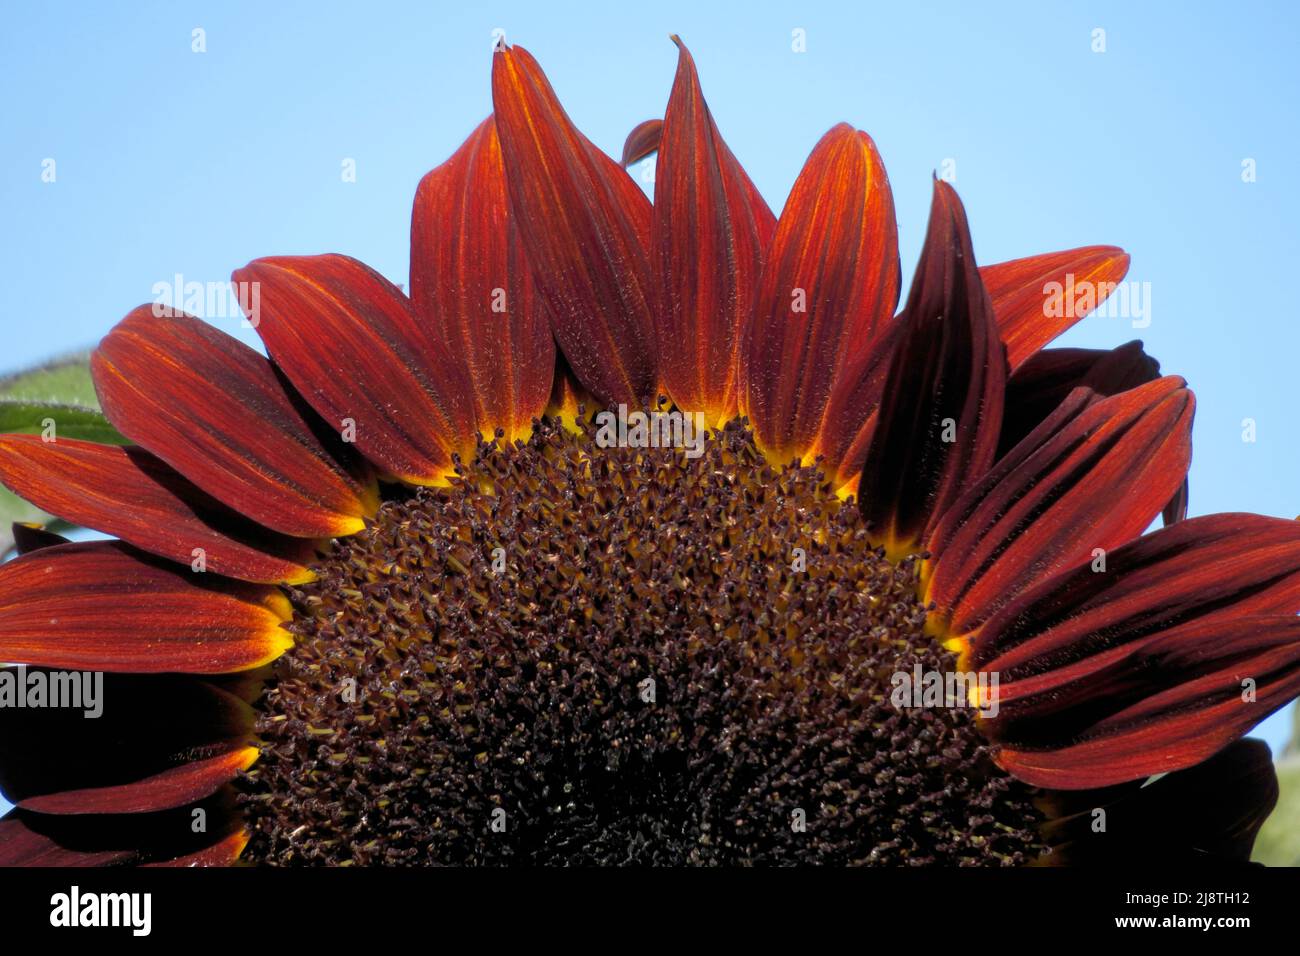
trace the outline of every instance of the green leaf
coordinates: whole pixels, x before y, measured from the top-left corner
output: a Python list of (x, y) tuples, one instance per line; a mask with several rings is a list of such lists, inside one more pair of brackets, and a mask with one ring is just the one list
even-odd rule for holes
[(1255, 844), (1252, 860), (1271, 866), (1300, 866), (1300, 757), (1286, 757), (1275, 764), (1280, 788), (1278, 804), (1263, 826)]
[(89, 352), (83, 352), (62, 357), (35, 368), (0, 377), (0, 398), (18, 399), (57, 404), (65, 404), (98, 410), (99, 405), (89, 370)]
[[(110, 425), (100, 410), (89, 371), (88, 352), (57, 359), (44, 365), (0, 378), (0, 433), (51, 434), (56, 438), (71, 438), (114, 444), (126, 444), (127, 440)], [(5, 489), (0, 487), (0, 555), (12, 547), (12, 522), (37, 522), (48, 527), (54, 518)]]

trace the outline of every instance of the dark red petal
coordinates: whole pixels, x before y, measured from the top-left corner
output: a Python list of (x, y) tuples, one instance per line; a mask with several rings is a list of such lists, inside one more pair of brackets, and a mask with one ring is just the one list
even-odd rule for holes
[(255, 746), (233, 743), (209, 756), (200, 756), (184, 764), (163, 770), (152, 776), (124, 784), (67, 791), (24, 800), (18, 805), (25, 809), (43, 813), (66, 814), (149, 812), (188, 804), (213, 792), (253, 764), (259, 753)]
[(1069, 348), (1044, 350), (1033, 355), (1009, 377), (999, 449), (999, 457), (1014, 447), (1052, 412), (1074, 388), (1084, 386), (1102, 396), (1113, 395), (1159, 378), (1160, 363), (1143, 351), (1142, 341), (1135, 340), (1114, 349), (1102, 350)]
[[(108, 833), (101, 833), (96, 840), (84, 821), (74, 822), (70, 828), (59, 818), (45, 818), (15, 809), (0, 820), (0, 867), (93, 867), (128, 864), (137, 857), (137, 849), (129, 844), (111, 840)], [(62, 840), (43, 831), (50, 826), (50, 820), (56, 821), (54, 828), (75, 830), (74, 838)]]
[(469, 457), (477, 446), (473, 401), (464, 368), (418, 329), (407, 298), (390, 282), (354, 258), (331, 254), (315, 256), (287, 256), (258, 259), (233, 273), (233, 282), (260, 289), (260, 318), (256, 328), (272, 358), (325, 422), (391, 477), (417, 484), (442, 484), (454, 470), (453, 454)]
[(693, 58), (675, 36), (680, 51), (677, 73), (663, 123), (663, 136), (655, 185), (654, 228), (657, 274), (663, 293), (659, 330), (661, 380), (669, 397), (682, 411), (705, 414), (709, 426), (720, 426), (736, 416), (738, 351), (741, 329), (751, 313), (765, 251), (771, 242), (777, 221), (719, 133), (703, 97)]
[(143, 867), (191, 868), (196, 867), (222, 867), (233, 866), (238, 860), (250, 838), (251, 834), (243, 828), (238, 828), (202, 849), (166, 860), (141, 863)]
[(541, 298), (547, 305), (557, 342), (580, 381), (602, 402), (650, 403), (658, 386), (655, 329), (656, 290), (649, 259), (652, 212), (650, 201), (620, 166), (597, 149), (572, 125), (536, 60), (523, 47), (500, 48), (493, 54), (493, 99), (511, 206)]
[(1191, 518), (1148, 534), (1105, 555), (1105, 571), (1093, 571), (1093, 560), (1041, 582), (1012, 600), (972, 636), (970, 662), (977, 667), (1007, 672), (1038, 660), (1062, 667), (1222, 609), (1240, 615), (1294, 612), (1300, 605), (1300, 522), (1235, 512)]
[(948, 184), (936, 179), (929, 226), (915, 278), (901, 318), (903, 326), (889, 366), (879, 418), (868, 448), (858, 493), (863, 515), (870, 523), (872, 538), (895, 557), (914, 551), (943, 512), (993, 464), (1000, 429), (1006, 370), (1004, 352), (974, 259), (965, 213), (957, 194)]
[[(1145, 786), (1137, 782), (1098, 790), (1056, 791), (1044, 795), (1041, 804), (1048, 817), (1040, 829), (1053, 852), (1043, 861), (1048, 865), (1114, 865), (1118, 863), (1246, 864), (1250, 859), (1257, 834), (1278, 801), (1278, 783), (1268, 746), (1259, 740), (1246, 739), (1235, 742), (1202, 763), (1166, 775)], [(1105, 831), (1094, 830), (1098, 808), (1105, 810)]]
[(626, 139), (620, 164), (625, 168), (633, 164), (659, 150), (664, 121), (660, 119), (650, 119), (639, 124), (631, 131)]
[(293, 644), (290, 634), (279, 626), (292, 616), (288, 601), (278, 590), (240, 583), (179, 569), (116, 542), (87, 542), (45, 548), (0, 566), (0, 661), (63, 668), (148, 673), (160, 672), (219, 673), (243, 670), (269, 662)]
[[(247, 842), (230, 796), (219, 793), (197, 804), (158, 812), (133, 814), (51, 815), (16, 809), (0, 820), (0, 866), (47, 867), (95, 867), (117, 865), (230, 865)], [(195, 810), (202, 810), (207, 827), (195, 832)]]
[(1083, 387), (974, 485), (946, 512), (927, 541), (927, 600), (936, 602), (945, 633), (956, 637), (971, 631), (1019, 593), (1059, 571), (1091, 560), (1097, 548), (1108, 552), (1142, 534), (1183, 483), (1190, 461), (1194, 398), (1181, 378), (1170, 376), (1082, 407), (1094, 393)]
[(58, 534), (31, 523), (15, 522), (11, 525), (15, 549), (18, 555), (27, 554), (45, 547), (66, 543), (68, 539)]
[(76, 524), (117, 536), (146, 551), (190, 565), (201, 557), (208, 571), (245, 580), (267, 583), (303, 583), (315, 577), (306, 565), (314, 556), (311, 542), (268, 532), (215, 501), (162, 462), (135, 446), (111, 446), (69, 439), (47, 442), (37, 436), (0, 435), (0, 480), (12, 491), (44, 510)]
[(880, 405), (894, 352), (905, 325), (896, 316), (885, 324), (865, 347), (853, 351), (833, 383), (818, 443), (818, 453), (824, 457), (821, 464), (833, 486), (842, 496), (857, 491), (864, 459), (877, 423)]
[(270, 362), (233, 338), (188, 315), (154, 316), (150, 305), (135, 309), (106, 336), (90, 360), (95, 386), (107, 417), (119, 430), (224, 504), (277, 531), (305, 538), (355, 533), (364, 526), (363, 516), (374, 512), (378, 499), (372, 483), (363, 485), (336, 461), (313, 429), (319, 425), (277, 374)]
[(253, 710), (241, 698), (195, 678), (171, 675), (100, 675), (94, 706), (81, 695), (84, 685), (69, 682), (66, 672), (11, 668), (1, 678), (14, 690), (26, 694), (32, 681), (44, 682), (41, 686), (74, 688), (73, 706), (0, 707), (0, 791), (13, 803), (26, 809), (51, 813), (125, 813), (148, 812), (192, 803), (214, 791), (255, 760), (258, 751), (248, 745), (254, 722)]
[(1186, 478), (1180, 488), (1166, 505), (1162, 512), (1163, 524), (1168, 525), (1178, 521), (1184, 520), (1187, 516), (1189, 501), (1189, 483)]
[(1228, 612), (1211, 615), (1122, 645), (1123, 654), (1096, 653), (1090, 659), (1019, 680), (1001, 680), (999, 715), (993, 720), (999, 764), (1029, 784), (1060, 789), (1106, 786), (1190, 766), (1210, 756), (1300, 694), (1300, 617), (1243, 615)]
[(760, 448), (773, 462), (812, 461), (827, 442), (824, 429), (855, 430), (861, 422), (824, 422), (833, 385), (857, 354), (864, 352), (896, 308), (899, 280), (897, 237), (892, 194), (882, 161), (871, 138), (843, 123), (830, 130), (813, 149), (788, 198), (764, 265), (752, 321), (740, 345), (740, 411), (750, 419)]
[(472, 392), (477, 430), (487, 440), (500, 428), (508, 441), (529, 437), (532, 421), (543, 413), (551, 390), (555, 360), (555, 346), (548, 317), (534, 289), (532, 273), (524, 259), (516, 225), (510, 220), (500, 145), (492, 117), (484, 121), (448, 161), (422, 178), (414, 203), (411, 234), (411, 302), (420, 325), (436, 337), (439, 353), (463, 365)]
[(1107, 298), (1128, 272), (1129, 256), (1115, 246), (1090, 246), (1018, 259), (983, 267), (980, 273), (991, 300), (1002, 339), (1006, 345), (1010, 367), (1014, 370)]

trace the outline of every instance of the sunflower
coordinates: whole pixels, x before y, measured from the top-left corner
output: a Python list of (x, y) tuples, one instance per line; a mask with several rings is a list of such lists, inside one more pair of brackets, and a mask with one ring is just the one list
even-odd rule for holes
[[(132, 446), (0, 437), (0, 477), (45, 511), (119, 539), (77, 543), (19, 528), (21, 556), (0, 568), (0, 658), (39, 674), (75, 669), (106, 673), (100, 720), (57, 709), (1, 709), (0, 786), (17, 807), (0, 824), (0, 863), (213, 865), (543, 863), (1013, 865), (1139, 858), (1244, 861), (1277, 792), (1266, 746), (1237, 738), (1300, 690), (1300, 523), (1242, 513), (1186, 518), (1193, 396), (1182, 378), (1164, 375), (1136, 341), (1111, 351), (1044, 348), (1124, 279), (1129, 257), (1113, 246), (1086, 247), (977, 268), (964, 209), (952, 186), (936, 179), (925, 245), (903, 308), (891, 186), (872, 139), (842, 124), (816, 144), (777, 219), (721, 138), (682, 44), (666, 115), (632, 131), (623, 164), (658, 152), (654, 200), (574, 128), (533, 56), (501, 44), (492, 60), (493, 115), (418, 186), (412, 220), (411, 295), (344, 255), (258, 258), (233, 276), (261, 290), (255, 322), (269, 359), (195, 318), (135, 309), (99, 343), (91, 368), (104, 413)], [(1083, 307), (1048, 292), (1089, 289)]]

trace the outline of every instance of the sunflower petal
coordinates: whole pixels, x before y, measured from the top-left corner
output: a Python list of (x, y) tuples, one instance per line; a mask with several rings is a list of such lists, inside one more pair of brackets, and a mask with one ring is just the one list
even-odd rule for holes
[(1046, 349), (1031, 356), (1008, 379), (1002, 431), (999, 446), (999, 458), (1009, 451), (1040, 424), (1065, 398), (1073, 389), (1083, 386), (1102, 396), (1114, 395), (1158, 378), (1160, 374), (1160, 363), (1145, 352), (1141, 341), (1135, 340), (1113, 349)]
[(659, 150), (664, 121), (660, 119), (650, 119), (638, 124), (629, 134), (625, 141), (620, 165), (625, 168), (643, 159)]
[(1006, 343), (1010, 368), (1015, 369), (1103, 302), (1127, 273), (1130, 259), (1122, 249), (1112, 246), (1089, 246), (1018, 259), (983, 267), (980, 274), (991, 300), (1002, 340)]
[(905, 324), (895, 317), (883, 326), (865, 347), (853, 351), (833, 383), (817, 444), (818, 453), (824, 458), (821, 464), (833, 487), (842, 495), (857, 491), (864, 459), (879, 418), (879, 410), (894, 353)]
[(737, 415), (736, 379), (740, 333), (750, 314), (764, 256), (777, 221), (722, 138), (704, 101), (693, 59), (679, 38), (673, 37), (680, 50), (677, 73), (663, 123), (659, 170), (655, 181), (654, 230), (657, 276), (664, 294), (659, 329), (661, 379), (670, 398), (683, 411), (703, 413), (710, 426), (720, 426)]
[(652, 213), (649, 199), (618, 164), (602, 153), (572, 125), (536, 60), (522, 47), (499, 47), (494, 54), (492, 79), (494, 107), (512, 211), (541, 297), (547, 306), (557, 342), (580, 381), (602, 402), (652, 403), (658, 386), (654, 321), (656, 293), (649, 257)]
[(529, 437), (532, 421), (543, 413), (551, 390), (555, 361), (555, 347), (551, 328), (521, 248), (516, 225), (510, 220), (500, 145), (493, 118), (485, 120), (448, 161), (422, 178), (414, 202), (411, 233), (411, 303), (420, 325), (437, 338), (442, 355), (464, 364), (473, 399), (477, 431), (488, 441), (501, 428), (507, 441)]
[(244, 828), (237, 828), (227, 835), (199, 850), (169, 859), (142, 863), (143, 867), (193, 868), (198, 867), (226, 867), (235, 865), (252, 835)]
[[(764, 266), (751, 323), (744, 333), (740, 354), (740, 411), (750, 419), (759, 448), (776, 464), (799, 460), (809, 463), (821, 452), (820, 438), (833, 384), (855, 355), (866, 351), (879, 329), (889, 321), (897, 304), (900, 271), (892, 194), (882, 161), (870, 136), (841, 123), (821, 138), (799, 174), (780, 217)], [(835, 423), (834, 427), (855, 429), (862, 423)]]
[(972, 635), (970, 661), (974, 666), (1007, 672), (1030, 662), (1052, 660), (1062, 666), (1118, 647), (1161, 630), (1221, 610), (1241, 615), (1294, 612), (1300, 605), (1300, 522), (1245, 513), (1224, 513), (1192, 518), (1152, 532), (1105, 555), (1050, 578), (1019, 594)]
[[(1215, 751), (1296, 694), (1300, 643), (1294, 611), (1300, 607), (1300, 522), (1243, 514), (1221, 514), (1189, 519), (1158, 530), (1093, 561), (1052, 577), (1012, 599), (974, 634), (961, 666), (999, 674), (999, 715), (986, 725), (1004, 748), (1005, 765), (1028, 781), (1069, 788), (1097, 786), (1184, 766)], [(1240, 695), (1246, 676), (1258, 684), (1257, 702), (1246, 707)]]
[(189, 565), (201, 556), (210, 572), (261, 583), (303, 583), (314, 578), (306, 566), (313, 556), (312, 542), (269, 533), (207, 496), (162, 462), (137, 447), (104, 445), (68, 439), (45, 443), (39, 436), (0, 435), (0, 480), (12, 491), (44, 510), (76, 524), (122, 538), (145, 551)]
[[(1047, 818), (1040, 829), (1053, 852), (1043, 861), (1046, 865), (1105, 866), (1119, 863), (1242, 864), (1249, 862), (1257, 834), (1277, 803), (1279, 788), (1269, 747), (1260, 740), (1238, 740), (1203, 762), (1163, 776), (1146, 786), (1137, 782), (1100, 789), (1048, 792), (1041, 802)], [(1105, 831), (1095, 829), (1098, 808), (1105, 810)]]
[(260, 289), (260, 314), (257, 329), (271, 357), (324, 420), (389, 476), (416, 484), (439, 484), (454, 471), (453, 455), (469, 456), (477, 445), (473, 406), (464, 369), (418, 329), (407, 298), (387, 280), (354, 258), (333, 254), (260, 258), (233, 273), (233, 282)]
[(965, 213), (957, 194), (948, 184), (936, 179), (929, 227), (887, 375), (883, 401), (862, 470), (859, 499), (874, 539), (895, 557), (915, 550), (925, 539), (934, 522), (994, 462), (1001, 420), (1006, 370), (1004, 352), (975, 263)]
[[(194, 866), (228, 865), (234, 862), (247, 840), (230, 797), (220, 792), (194, 805), (150, 813), (125, 814), (55, 815), (15, 809), (0, 820), (0, 867), (98, 867), (116, 865), (163, 865)], [(206, 830), (197, 833), (192, 826), (196, 810), (203, 810), (207, 824)]]
[(0, 661), (59, 668), (147, 673), (163, 672), (222, 673), (247, 669), (269, 662), (293, 644), (290, 634), (279, 626), (292, 615), (287, 600), (278, 590), (202, 576), (156, 560), (117, 542), (73, 543), (45, 548), (0, 566)]
[[(208, 795), (252, 763), (258, 752), (247, 744), (254, 724), (253, 711), (245, 701), (204, 681), (182, 676), (107, 674), (98, 678), (95, 700), (79, 699), (75, 707), (0, 707), (0, 789), (10, 801), (23, 808), (48, 813), (125, 813), (148, 812), (191, 803)], [(36, 680), (42, 688), (55, 688), (67, 678), (59, 672), (10, 668), (0, 678), (27, 694)]]
[(934, 601), (949, 636), (969, 633), (1017, 594), (1059, 571), (1089, 561), (1099, 548), (1107, 552), (1141, 535), (1183, 483), (1190, 461), (1194, 398), (1181, 378), (1170, 376), (1086, 405), (1094, 394), (1084, 387), (1071, 394), (1067, 404), (996, 464), (944, 514), (925, 545), (929, 552), (927, 600)]
[(16, 553), (20, 555), (27, 554), (45, 547), (61, 544), (68, 543), (68, 539), (37, 524), (18, 522), (13, 522), (12, 527), (12, 536)]
[(1300, 617), (1220, 613), (1126, 643), (1123, 653), (1097, 666), (1106, 654), (1023, 681), (1003, 681), (999, 692), (1000, 712), (995, 721), (998, 764), (1032, 785), (1062, 789), (1105, 786), (1187, 767), (1207, 758), (1300, 694)]
[(105, 413), (114, 426), (216, 499), (272, 529), (299, 537), (321, 537), (354, 533), (364, 526), (363, 516), (372, 513), (377, 503), (373, 482), (362, 484), (339, 464), (314, 430), (319, 424), (276, 373), (270, 362), (233, 338), (188, 315), (154, 316), (150, 305), (135, 309), (107, 335), (91, 358), (92, 375)]
[(1187, 517), (1189, 502), (1189, 482), (1186, 478), (1182, 485), (1167, 504), (1161, 513), (1163, 522), (1166, 526), (1182, 520)]
[(51, 827), (48, 821), (60, 818), (46, 818), (27, 812), (15, 810), (0, 819), (0, 867), (94, 867), (127, 864), (137, 855), (135, 847), (107, 839), (108, 834), (100, 834), (97, 840), (88, 826), (90, 819), (74, 820), (70, 827), (59, 821), (54, 828), (73, 831), (72, 839), (43, 832)]
[(18, 804), (22, 808), (43, 813), (68, 814), (149, 812), (188, 804), (213, 792), (253, 764), (259, 752), (255, 746), (232, 744), (210, 756), (201, 756), (143, 779), (122, 784), (68, 791), (27, 799)]

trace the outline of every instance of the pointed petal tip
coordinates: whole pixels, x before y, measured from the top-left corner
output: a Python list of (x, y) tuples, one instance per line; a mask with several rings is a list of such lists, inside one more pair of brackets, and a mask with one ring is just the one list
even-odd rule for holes
[(575, 127), (538, 62), (519, 46), (494, 58), (492, 77), (493, 105), (500, 139), (510, 205), (540, 296), (547, 305), (555, 338), (578, 377), (602, 402), (651, 403), (658, 383), (655, 319), (658, 292), (649, 257), (653, 212), (649, 198), (617, 163), (598, 149)]

